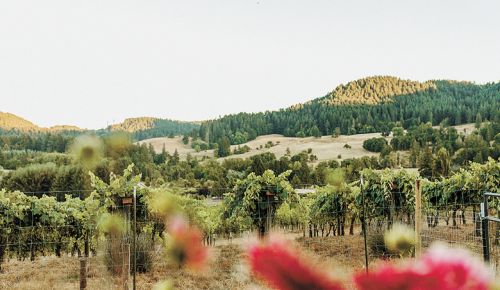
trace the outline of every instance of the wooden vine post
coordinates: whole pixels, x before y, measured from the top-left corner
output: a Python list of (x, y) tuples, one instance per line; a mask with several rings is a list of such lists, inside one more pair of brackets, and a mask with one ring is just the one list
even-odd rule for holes
[(418, 258), (421, 256), (422, 248), (421, 236), (422, 226), (422, 199), (421, 184), (421, 180), (417, 178), (416, 182), (415, 191), (415, 257)]
[(80, 260), (80, 290), (83, 290), (87, 288), (87, 257), (80, 257), (79, 262)]

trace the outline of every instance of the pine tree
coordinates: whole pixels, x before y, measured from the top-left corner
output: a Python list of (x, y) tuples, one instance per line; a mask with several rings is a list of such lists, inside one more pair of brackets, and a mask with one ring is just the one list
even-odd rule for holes
[(171, 159), (173, 164), (173, 165), (177, 165), (179, 163), (180, 159), (179, 153), (178, 153), (177, 149), (175, 149), (174, 154), (173, 154)]
[(477, 113), (475, 121), (475, 128), (478, 129), (481, 127), (482, 121), (482, 117), (480, 113)]
[(430, 147), (427, 147), (424, 151), (424, 153), (420, 156), (418, 164), (419, 166), (419, 171), (422, 177), (431, 178), (434, 176), (435, 169), (434, 166), (434, 162), (432, 152)]
[(2, 150), (0, 150), (0, 168), (5, 166), (5, 158), (4, 154)]
[(412, 168), (417, 166), (417, 162), (420, 154), (420, 147), (418, 143), (415, 139), (413, 139), (410, 151), (410, 157), (409, 157)]
[(229, 156), (231, 153), (230, 146), (230, 142), (228, 138), (227, 137), (223, 137), (221, 141), (219, 142), (218, 151), (218, 157), (222, 157)]
[(310, 133), (311, 133), (311, 135), (318, 138), (319, 137), (321, 137), (321, 133), (318, 127), (317, 126), (313, 126)]
[(436, 173), (437, 173), (441, 176), (445, 177), (449, 174), (451, 166), (451, 161), (450, 156), (448, 152), (445, 148), (440, 148), (437, 152), (435, 162), (435, 166), (434, 166)]
[(454, 123), (456, 125), (458, 125), (462, 123), (462, 118), (461, 114), (462, 115), (460, 110), (456, 112)]

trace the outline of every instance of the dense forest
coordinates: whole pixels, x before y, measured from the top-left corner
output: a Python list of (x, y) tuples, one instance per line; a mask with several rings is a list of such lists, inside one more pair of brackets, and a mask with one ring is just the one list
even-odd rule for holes
[[(500, 156), (500, 119), (497, 115), (494, 121), (478, 122), (474, 131), (466, 133), (449, 126), (432, 127), (430, 123), (424, 123), (406, 130), (401, 127), (392, 127), (392, 137), (389, 143), (382, 136), (366, 140), (364, 146), (368, 150), (380, 152), (379, 156), (318, 162), (313, 147), (294, 155), (287, 153), (283, 156), (277, 156), (269, 152), (245, 158), (233, 158), (221, 160), (205, 157), (200, 159), (188, 156), (182, 160), (176, 150), (173, 154), (164, 151), (157, 153), (150, 144), (135, 145), (126, 135), (116, 135), (95, 137), (95, 144), (82, 147), (86, 153), (95, 151), (99, 161), (92, 167), (93, 173), (106, 181), (111, 172), (121, 172), (131, 164), (135, 165), (133, 169), (134, 174), (140, 174), (144, 183), (154, 186), (168, 185), (182, 188), (187, 192), (198, 195), (212, 195), (219, 196), (231, 190), (238, 181), (252, 173), (260, 175), (269, 169), (278, 175), (289, 170), (288, 180), (295, 187), (304, 187), (325, 184), (325, 171), (342, 167), (349, 182), (357, 180), (362, 169), (407, 168), (418, 168), (421, 176), (433, 180), (448, 176), (461, 168), (467, 167), (471, 161), (483, 164), (490, 158), (497, 160)], [(87, 190), (91, 187), (87, 168), (79, 163), (71, 144), (80, 140), (58, 134), (44, 134), (33, 140), (33, 146), (59, 146), (70, 148), (62, 153), (49, 153), (34, 149), (29, 150), (20, 147), (8, 148), (13, 145), (2, 145), (0, 152), (0, 168), (8, 170), (2, 173), (0, 169), (0, 188), (27, 192)]]
[[(444, 81), (428, 81), (423, 83), (386, 76), (375, 76), (354, 81), (339, 86), (326, 96), (277, 111), (269, 111), (258, 113), (243, 113), (228, 115), (218, 119), (199, 122), (187, 122), (149, 117), (133, 118), (127, 119), (123, 122), (95, 131), (84, 131), (72, 126), (57, 126), (50, 128), (42, 128), (24, 119), (8, 113), (0, 113), (0, 129), (5, 130), (1, 135), (10, 135), (4, 132), (18, 131), (22, 134), (65, 132), (93, 133), (104, 135), (119, 131), (130, 133), (132, 138), (137, 141), (157, 137), (180, 135), (192, 137), (195, 145), (204, 148), (217, 148), (221, 156), (227, 155), (227, 147), (232, 144), (241, 144), (253, 139), (260, 135), (275, 134), (296, 137), (349, 134), (381, 132), (387, 134), (395, 127), (406, 129), (417, 126), (422, 123), (453, 125), (475, 122), (478, 118), (482, 121), (494, 119), (500, 109), (500, 83), (492, 83), (481, 85), (468, 82)], [(28, 146), (27, 149), (40, 150)]]
[(205, 122), (201, 126), (196, 135), (205, 142), (221, 144), (228, 141), (232, 144), (240, 144), (264, 134), (280, 134), (297, 137), (382, 132), (388, 132), (398, 124), (405, 129), (429, 122), (433, 125), (445, 124), (452, 125), (475, 122), (478, 115), (483, 120), (490, 120), (498, 113), (500, 104), (500, 82), (481, 85), (466, 82), (444, 81), (431, 81), (423, 83), (401, 80), (394, 77), (370, 77), (341, 85), (328, 95), (306, 103), (277, 111), (270, 111), (259, 113), (240, 113)]
[(70, 143), (73, 141), (74, 137), (83, 134), (79, 131), (71, 131), (49, 132), (23, 132), (16, 130), (11, 130), (7, 131), (0, 129), (0, 147), (4, 150), (29, 150), (47, 152), (66, 152)]

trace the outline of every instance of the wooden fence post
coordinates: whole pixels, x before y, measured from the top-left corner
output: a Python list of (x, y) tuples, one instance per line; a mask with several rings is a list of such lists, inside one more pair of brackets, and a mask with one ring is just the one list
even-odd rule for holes
[(129, 288), (128, 281), (129, 283), (130, 265), (130, 246), (129, 244), (125, 244), (123, 245), (122, 246), (122, 272), (121, 270), (122, 278), (122, 282), (123, 288), (124, 290), (128, 290)]
[(83, 290), (87, 288), (87, 257), (80, 257), (79, 262), (80, 260), (80, 290)]
[(421, 180), (417, 178), (416, 182), (415, 191), (415, 257), (418, 258), (421, 256), (422, 248), (421, 236), (422, 226), (422, 207), (421, 184)]

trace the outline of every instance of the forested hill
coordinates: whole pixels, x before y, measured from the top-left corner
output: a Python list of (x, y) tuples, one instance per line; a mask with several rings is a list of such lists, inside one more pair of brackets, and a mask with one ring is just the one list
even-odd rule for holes
[(16, 129), (22, 131), (36, 131), (40, 130), (40, 127), (25, 119), (10, 113), (2, 112), (0, 112), (0, 129), (7, 130)]
[(330, 93), (324, 97), (310, 101), (309, 103), (321, 103), (327, 105), (367, 104), (376, 104), (390, 101), (396, 96), (412, 94), (432, 89), (436, 89), (436, 83), (429, 81), (422, 83), (416, 81), (404, 80), (395, 77), (385, 76), (377, 76), (375, 77), (370, 77), (350, 82), (345, 85), (340, 85)]
[(151, 138), (169, 136), (187, 134), (194, 130), (198, 130), (199, 126), (198, 123), (156, 118), (152, 117), (141, 117), (137, 118), (129, 118), (124, 120), (124, 122), (109, 126), (108, 131), (124, 131), (132, 134), (136, 140), (141, 140)]
[(308, 102), (277, 111), (271, 111), (259, 113), (239, 113), (203, 123), (198, 133), (200, 138), (211, 143), (228, 144), (239, 144), (266, 134), (282, 134), (286, 136), (313, 136), (381, 132), (388, 132), (399, 122), (405, 129), (426, 121), (436, 125), (443, 122), (452, 125), (474, 122), (476, 118), (491, 119), (499, 113), (500, 99), (500, 83), (478, 85), (467, 82), (445, 81), (428, 81), (423, 83), (385, 76), (365, 78), (341, 85), (325, 96)]
[[(500, 83), (478, 85), (468, 82), (444, 81), (433, 81), (421, 82), (406, 80), (388, 76), (378, 76), (357, 80), (339, 86), (325, 96), (281, 110), (258, 113), (241, 113), (199, 123), (156, 118), (152, 117), (130, 118), (122, 122), (94, 132), (101, 136), (111, 132), (122, 131), (130, 133), (135, 140), (178, 135), (189, 135), (195, 140), (208, 142), (208, 146), (213, 148), (216, 143), (226, 147), (230, 144), (240, 144), (256, 138), (260, 135), (275, 134), (298, 137), (381, 132), (388, 132), (397, 125), (406, 128), (422, 123), (431, 122), (434, 126), (444, 122), (451, 125), (475, 122), (477, 118), (489, 121), (499, 114), (500, 98)], [(0, 112), (0, 130), (3, 134), (30, 133), (59, 133), (63, 130), (67, 136), (85, 133), (75, 126), (58, 126), (50, 128), (43, 128), (13, 114)]]
[(41, 127), (23, 118), (13, 114), (5, 112), (0, 112), (0, 130), (8, 131), (13, 130), (28, 133), (52, 132), (71, 131), (81, 131), (83, 130), (75, 126), (65, 125), (59, 125), (48, 128)]
[(0, 135), (8, 135), (12, 136), (21, 135), (34, 135), (56, 133), (62, 133), (73, 136), (83, 133), (95, 132), (99, 135), (105, 135), (112, 132), (123, 131), (131, 134), (134, 139), (141, 140), (149, 138), (169, 136), (186, 134), (199, 129), (199, 123), (191, 122), (187, 122), (149, 117), (129, 118), (124, 120), (124, 122), (112, 125), (105, 129), (95, 130), (84, 130), (75, 126), (67, 125), (60, 125), (47, 128), (41, 127), (19, 116), (9, 113), (0, 112)]

